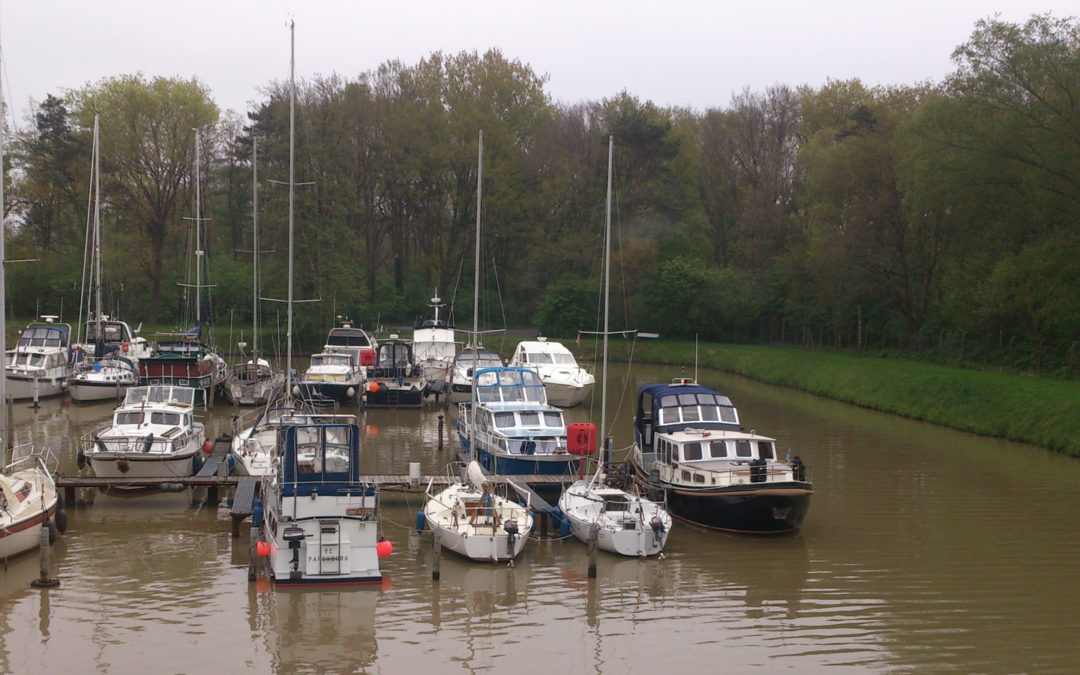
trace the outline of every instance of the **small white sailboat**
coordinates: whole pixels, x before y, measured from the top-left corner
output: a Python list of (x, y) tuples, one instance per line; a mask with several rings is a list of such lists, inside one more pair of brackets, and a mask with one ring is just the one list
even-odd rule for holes
[[(595, 474), (588, 480), (580, 479), (564, 489), (559, 499), (559, 508), (569, 521), (571, 530), (575, 537), (587, 543), (591, 535), (591, 530), (596, 529), (597, 545), (600, 549), (621, 555), (642, 557), (662, 553), (672, 525), (672, 518), (663, 504), (604, 484), (603, 451)], [(601, 404), (601, 440), (605, 436), (607, 367), (610, 258), (610, 233), (613, 138), (609, 138), (609, 153), (608, 189), (605, 243), (603, 360)], [(581, 437), (572, 430), (568, 435), (568, 441), (580, 455), (596, 448), (587, 446), (590, 439)]]
[[(48, 454), (33, 452), (0, 467), (0, 560), (33, 550), (41, 541), (41, 526), (57, 513), (59, 502), (52, 469), (47, 462)], [(4, 267), (6, 228), (2, 227), (5, 219), (3, 192), (4, 125), (0, 123), (0, 307), (6, 305), (5, 271)], [(7, 377), (0, 377), (0, 456), (5, 456), (9, 442)], [(0, 355), (6, 351), (6, 313), (0, 311)], [(57, 517), (57, 528), (62, 532), (66, 527), (66, 517)], [(0, 109), (3, 105), (2, 90), (0, 86)], [(21, 449), (15, 447), (13, 454)]]
[[(139, 383), (138, 359), (150, 356), (151, 350), (147, 339), (140, 337), (124, 322), (103, 314), (101, 268), (99, 120), (95, 113), (92, 155), (93, 208), (90, 229), (87, 236), (87, 252), (90, 259), (88, 284), (84, 274), (84, 287), (89, 289), (81, 301), (80, 325), (84, 307), (88, 318), (82, 341), (74, 346), (75, 367), (68, 381), (68, 390), (73, 400), (82, 402), (102, 400), (116, 400), (131, 386)], [(89, 310), (92, 303), (95, 308), (93, 314)]]
[[(498, 562), (513, 561), (526, 545), (534, 523), (530, 509), (495, 493), (494, 488), (477, 462), (472, 461), (459, 481), (436, 493), (432, 491), (432, 482), (429, 482), (423, 516), (428, 527), (439, 536), (443, 545), (457, 554), (473, 560)], [(478, 165), (475, 274), (473, 325), (473, 340), (479, 335), (478, 316), (480, 244), (483, 133), (480, 132), (478, 146)], [(473, 435), (474, 425), (469, 425), (469, 446), (472, 457), (476, 456)], [(468, 390), (474, 407), (477, 401), (477, 388), (470, 383)], [(475, 371), (469, 370), (470, 382)]]
[(546, 389), (548, 403), (563, 408), (577, 407), (591, 392), (595, 383), (594, 375), (579, 364), (569, 349), (561, 343), (539, 336), (535, 341), (521, 341), (507, 365), (528, 368), (537, 372)]
[(533, 517), (529, 508), (495, 493), (494, 485), (474, 460), (468, 466), (465, 477), (436, 493), (429, 482), (424, 510), (424, 521), (431, 530), (440, 532), (442, 545), (457, 554), (475, 561), (505, 562), (514, 560), (525, 547), (533, 526)]
[[(250, 360), (234, 365), (222, 389), (227, 399), (239, 406), (262, 406), (275, 399), (281, 392), (284, 386), (284, 374), (279, 370), (275, 370), (269, 361), (260, 357), (258, 341), (259, 335), (259, 266), (258, 205), (257, 140), (253, 135), (253, 311), (252, 334), (252, 354)], [(247, 345), (240, 343), (241, 348)]]

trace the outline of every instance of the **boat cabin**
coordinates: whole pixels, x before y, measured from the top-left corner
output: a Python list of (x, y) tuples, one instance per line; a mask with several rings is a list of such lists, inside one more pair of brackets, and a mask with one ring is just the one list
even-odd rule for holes
[(414, 363), (412, 344), (399, 340), (383, 341), (377, 347), (373, 372), (369, 372), (369, 377), (395, 377), (399, 375), (408, 375), (407, 371)]
[(544, 385), (536, 371), (525, 368), (499, 367), (478, 370), (476, 374), (477, 400), (482, 403), (527, 402), (546, 404), (547, 400)]
[(61, 349), (69, 347), (71, 336), (70, 326), (50, 323), (40, 324), (35, 323), (27, 327), (20, 332), (16, 347), (17, 351), (37, 351)]
[[(281, 464), (283, 473), (281, 497), (326, 496), (356, 494), (360, 471), (359, 448), (359, 430), (355, 424), (339, 423), (312, 423), (283, 427), (284, 451)], [(374, 486), (365, 486), (374, 494)]]
[(688, 380), (681, 379), (669, 384), (653, 384), (642, 387), (639, 392), (635, 426), (635, 440), (644, 452), (652, 452), (653, 438), (656, 432), (673, 432), (690, 429), (737, 431), (741, 429), (736, 409), (728, 397)]
[(568, 348), (558, 342), (549, 342), (542, 337), (535, 341), (524, 341), (519, 343), (511, 360), (511, 365), (521, 365), (527, 367), (553, 365), (561, 365), (571, 367), (577, 367), (576, 360)]

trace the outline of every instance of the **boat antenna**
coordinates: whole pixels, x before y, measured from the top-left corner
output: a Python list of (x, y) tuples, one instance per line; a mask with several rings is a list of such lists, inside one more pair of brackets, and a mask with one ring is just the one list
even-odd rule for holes
[(695, 333), (695, 358), (694, 363), (695, 367), (694, 374), (694, 383), (697, 384), (698, 382), (698, 365), (699, 361), (698, 354), (698, 339), (699, 337), (697, 333)]

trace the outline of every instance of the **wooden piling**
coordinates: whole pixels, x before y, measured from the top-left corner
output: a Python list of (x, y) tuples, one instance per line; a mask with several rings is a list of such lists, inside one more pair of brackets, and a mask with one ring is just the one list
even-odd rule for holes
[(435, 529), (433, 538), (434, 542), (432, 572), (432, 581), (440, 581), (441, 554), (442, 544), (442, 533), (440, 529)]
[(44, 521), (40, 530), (40, 539), (39, 543), (40, 551), (40, 578), (31, 582), (31, 586), (35, 588), (54, 588), (59, 587), (60, 583), (58, 579), (50, 578), (50, 550), (48, 521)]
[(438, 451), (442, 451), (444, 447), (444, 418), (443, 414), (438, 414)]
[(590, 525), (587, 543), (588, 557), (588, 578), (596, 578), (597, 559), (599, 526), (595, 523)]

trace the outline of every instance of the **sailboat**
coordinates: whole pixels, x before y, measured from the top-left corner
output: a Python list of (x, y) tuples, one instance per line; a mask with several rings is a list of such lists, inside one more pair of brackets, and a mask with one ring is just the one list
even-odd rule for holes
[(202, 283), (202, 273), (206, 257), (202, 238), (200, 152), (199, 131), (195, 130), (195, 210), (194, 221), (195, 285), (180, 284), (195, 289), (195, 326), (184, 333), (166, 335), (155, 342), (155, 354), (139, 362), (140, 385), (171, 385), (196, 388), (195, 405), (212, 406), (215, 389), (228, 378), (228, 364), (213, 348), (211, 335), (204, 335), (204, 320), (202, 308), (202, 289), (211, 287)]
[(252, 334), (252, 355), (250, 360), (234, 365), (223, 388), (224, 395), (237, 406), (261, 406), (276, 398), (281, 392), (284, 386), (284, 374), (274, 369), (268, 360), (260, 357), (258, 346), (259, 332), (259, 287), (258, 200), (257, 139), (253, 134), (253, 311)]
[[(648, 499), (643, 496), (605, 485), (603, 469), (604, 455), (602, 451), (596, 473), (588, 480), (580, 479), (564, 489), (559, 499), (559, 508), (569, 521), (572, 534), (583, 542), (589, 542), (592, 528), (596, 529), (597, 545), (600, 549), (623, 555), (644, 557), (662, 552), (672, 525), (672, 518), (663, 504)], [(605, 235), (604, 312), (601, 420), (600, 438), (605, 439), (607, 373), (610, 258), (611, 199), (613, 144), (613, 136), (609, 141), (609, 157)], [(577, 435), (571, 432), (571, 439)]]
[[(310, 415), (280, 416), (270, 475), (264, 482), (266, 505), (260, 540), (255, 546), (268, 558), (268, 565), (275, 583), (283, 585), (326, 585), (378, 583), (383, 579), (378, 559), (393, 547), (378, 538), (378, 515), (379, 497), (377, 485), (360, 481), (360, 430), (353, 415)], [(286, 403), (292, 394), (294, 186), (294, 115), (295, 103), (294, 60), (290, 58), (290, 130), (287, 324)]]
[[(422, 519), (432, 531), (438, 533), (443, 545), (459, 555), (473, 560), (494, 562), (511, 561), (519, 555), (526, 545), (533, 526), (533, 516), (527, 506), (522, 506), (503, 496), (496, 494), (492, 482), (474, 459), (460, 475), (458, 480), (439, 492), (432, 492), (433, 481), (429, 481)], [(478, 314), (479, 294), (483, 135), (480, 131), (478, 146), (476, 249), (474, 285), (473, 339), (479, 335)], [(473, 410), (478, 402), (477, 386), (470, 387)], [(473, 433), (473, 425), (468, 425), (470, 441)]]
[[(88, 310), (83, 341), (75, 345), (75, 368), (68, 381), (68, 391), (74, 401), (117, 400), (128, 388), (139, 383), (138, 360), (151, 354), (149, 343), (129, 327), (127, 323), (105, 315), (102, 303), (100, 201), (100, 139), (99, 118), (95, 112), (94, 121), (92, 155), (93, 209), (90, 229), (87, 234), (87, 249), (90, 259), (89, 271), (90, 291), (84, 298), (83, 306)], [(89, 297), (92, 293), (94, 310), (91, 315)]]
[[(52, 471), (48, 465), (49, 456), (47, 452), (29, 452), (19, 459), (9, 462), (0, 461), (0, 560), (33, 550), (41, 541), (41, 527), (57, 514), (59, 500)], [(4, 125), (0, 122), (0, 307), (6, 306), (5, 265), (6, 214), (3, 208), (3, 185)], [(9, 444), (7, 410), (7, 377), (0, 377), (0, 456), (4, 455)], [(0, 354), (6, 354), (6, 312), (0, 312)], [(57, 527), (66, 524), (66, 518), (58, 519)], [(0, 92), (0, 110), (4, 106)], [(15, 448), (12, 453), (18, 452), (21, 448)]]

